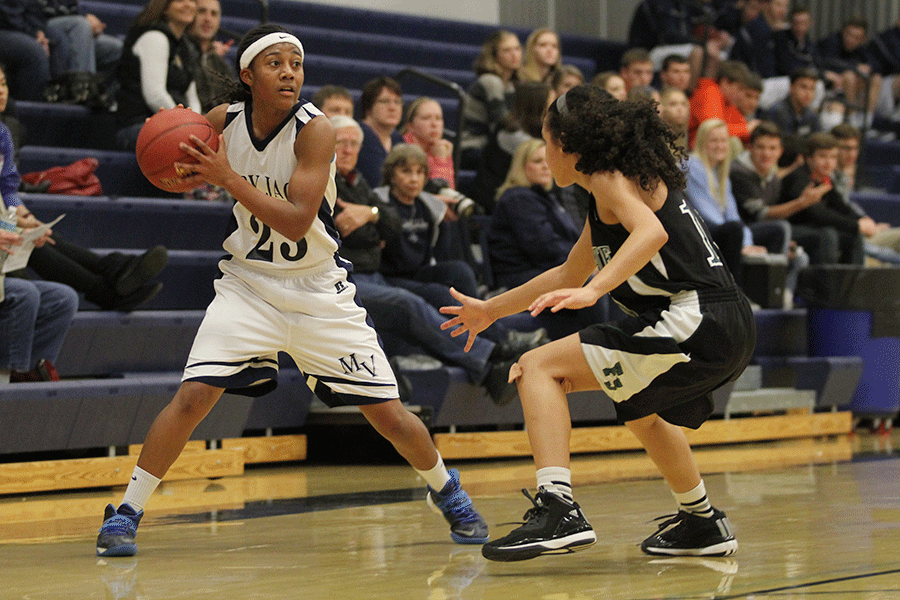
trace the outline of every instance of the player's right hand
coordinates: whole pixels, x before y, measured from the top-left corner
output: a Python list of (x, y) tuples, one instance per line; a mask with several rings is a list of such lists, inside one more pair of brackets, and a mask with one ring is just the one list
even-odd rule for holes
[(468, 332), (468, 338), (464, 350), (469, 351), (473, 345), (477, 334), (489, 327), (495, 320), (488, 315), (485, 301), (467, 296), (451, 287), (449, 291), (454, 298), (462, 304), (458, 306), (448, 306), (439, 308), (439, 313), (457, 315), (441, 324), (441, 330), (452, 329), (451, 336), (456, 337)]

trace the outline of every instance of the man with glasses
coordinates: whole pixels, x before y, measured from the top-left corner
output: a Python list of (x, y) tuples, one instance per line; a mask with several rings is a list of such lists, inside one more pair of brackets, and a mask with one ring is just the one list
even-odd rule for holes
[(370, 186), (374, 187), (380, 185), (382, 164), (393, 145), (404, 143), (403, 137), (397, 130), (402, 118), (403, 105), (401, 88), (395, 80), (387, 77), (379, 77), (366, 83), (362, 91), (360, 102), (363, 120), (361, 124), (364, 136), (358, 159), (357, 168)]

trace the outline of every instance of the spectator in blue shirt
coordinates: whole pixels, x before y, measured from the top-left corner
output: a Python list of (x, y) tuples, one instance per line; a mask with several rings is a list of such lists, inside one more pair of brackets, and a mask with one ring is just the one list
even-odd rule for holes
[(729, 176), (731, 163), (733, 159), (727, 124), (719, 119), (707, 119), (698, 128), (694, 150), (688, 161), (687, 185), (684, 194), (707, 224), (714, 242), (719, 246), (724, 260), (739, 284), (742, 280), (741, 257), (746, 254), (763, 254), (767, 250), (763, 247), (754, 245), (752, 233), (748, 227), (742, 222), (732, 190)]

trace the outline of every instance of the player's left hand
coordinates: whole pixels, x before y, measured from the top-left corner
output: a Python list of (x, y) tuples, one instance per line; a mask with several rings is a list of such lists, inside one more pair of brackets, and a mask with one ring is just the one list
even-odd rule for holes
[(565, 308), (572, 309), (579, 309), (594, 305), (601, 296), (591, 286), (587, 286), (579, 288), (565, 288), (552, 291), (544, 294), (539, 297), (529, 306), (529, 310), (532, 316), (536, 316), (546, 308), (550, 308), (551, 312), (557, 312)]
[(228, 189), (228, 182), (236, 175), (228, 161), (224, 137), (220, 133), (218, 150), (214, 151), (204, 142), (192, 134), (190, 138), (193, 145), (181, 143), (180, 147), (197, 161), (196, 163), (175, 163), (174, 166), (177, 173), (185, 173), (185, 180), (194, 182), (198, 187), (205, 182), (212, 185)]

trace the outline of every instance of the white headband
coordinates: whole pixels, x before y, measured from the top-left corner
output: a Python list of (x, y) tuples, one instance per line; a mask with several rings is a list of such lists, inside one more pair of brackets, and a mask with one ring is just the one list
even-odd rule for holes
[(280, 43), (289, 43), (295, 45), (299, 50), (302, 58), (305, 54), (301, 42), (292, 34), (284, 32), (275, 32), (266, 35), (256, 41), (249, 46), (240, 57), (240, 69), (247, 68), (254, 58), (267, 47)]

